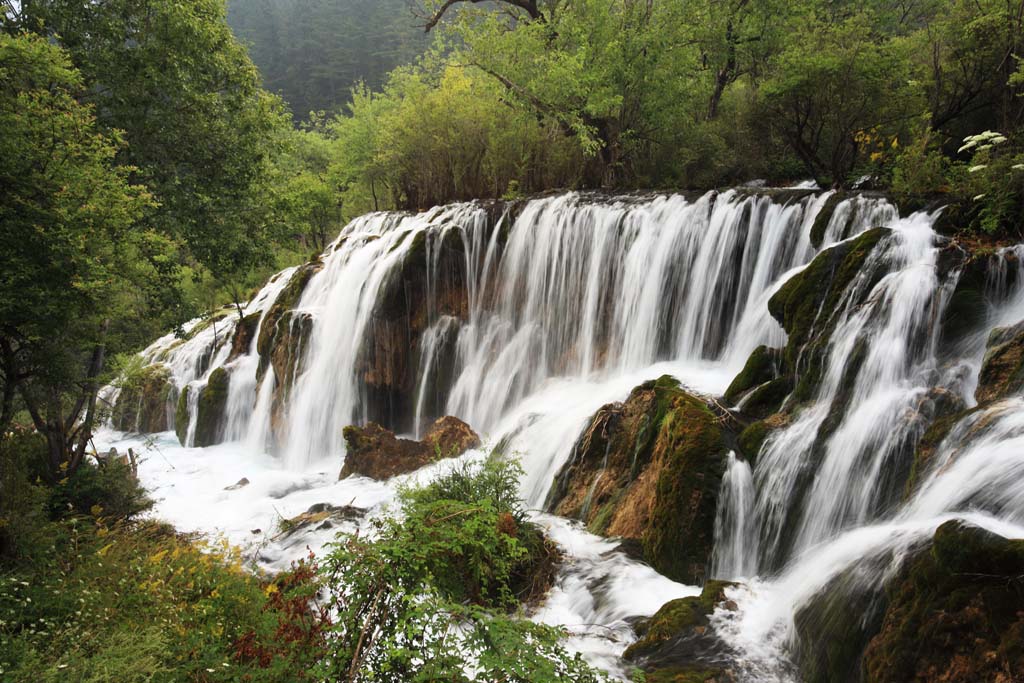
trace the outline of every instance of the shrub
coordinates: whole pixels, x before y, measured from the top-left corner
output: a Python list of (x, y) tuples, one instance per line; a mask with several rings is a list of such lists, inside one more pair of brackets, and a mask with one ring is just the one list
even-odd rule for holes
[(153, 504), (125, 461), (112, 457), (99, 466), (87, 461), (83, 462), (74, 473), (62, 480), (51, 490), (49, 503), (51, 514), (55, 519), (67, 514), (82, 514), (103, 517), (109, 521), (117, 521), (129, 519), (150, 508)]
[(559, 629), (534, 623), (508, 613), (517, 603), (516, 587), (523, 568), (539, 566), (524, 539), (535, 533), (544, 540), (534, 525), (522, 521), (524, 513), (512, 486), (519, 467), (507, 461), (493, 460), (482, 465), (464, 465), (422, 489), (404, 491), (400, 497), (402, 518), (386, 517), (376, 520), (373, 539), (352, 535), (342, 537), (325, 561), (322, 577), (328, 593), (328, 606), (338, 619), (332, 627), (329, 656), (322, 659), (318, 676), (331, 680), (390, 682), (467, 681), (470, 668), (478, 681), (595, 681), (603, 679), (577, 656), (569, 655), (559, 643), (564, 634)]

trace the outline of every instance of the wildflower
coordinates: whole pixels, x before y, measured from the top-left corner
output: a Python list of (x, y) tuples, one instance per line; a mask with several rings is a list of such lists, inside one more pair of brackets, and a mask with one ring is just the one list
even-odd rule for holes
[(983, 169), (987, 168), (987, 164), (979, 164), (968, 168), (968, 172), (970, 173), (974, 173)]

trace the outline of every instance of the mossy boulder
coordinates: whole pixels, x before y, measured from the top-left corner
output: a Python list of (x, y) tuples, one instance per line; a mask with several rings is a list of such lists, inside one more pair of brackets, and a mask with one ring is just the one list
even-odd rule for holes
[[(860, 298), (866, 297), (877, 282), (884, 276), (886, 269), (881, 263), (870, 269), (865, 268), (869, 258), (880, 241), (891, 233), (888, 228), (873, 228), (852, 239), (835, 245), (818, 254), (805, 269), (788, 280), (768, 301), (769, 312), (785, 328), (789, 338), (782, 357), (784, 370), (787, 375), (800, 378), (794, 389), (794, 397), (798, 400), (805, 400), (813, 397), (820, 382), (828, 343), (837, 320), (841, 301), (855, 278), (862, 278), (856, 293)], [(860, 304), (860, 300), (851, 303)]]
[(624, 403), (606, 405), (595, 414), (574, 447), (574, 455), (556, 478), (546, 507), (558, 514), (582, 520), (592, 532), (621, 538), (640, 549), (644, 559), (660, 572), (678, 581), (697, 584), (704, 579), (713, 541), (714, 519), (719, 488), (726, 464), (726, 456), (734, 439), (732, 415), (719, 415), (717, 406), (682, 389), (673, 378), (666, 376), (636, 387)]
[[(839, 205), (846, 197), (845, 192), (837, 191), (829, 197), (815, 218), (810, 231), (810, 240), (812, 245), (816, 248), (820, 248), (822, 244), (827, 229), (830, 224), (836, 209)], [(853, 217), (851, 214), (851, 222)]]
[(996, 329), (990, 333), (975, 395), (976, 400), (980, 403), (986, 403), (1020, 393), (1024, 386), (1024, 320), (1015, 325)]
[(210, 374), (207, 384), (200, 391), (197, 404), (196, 427), (192, 446), (203, 447), (220, 443), (225, 424), (230, 374), (222, 367), (218, 367)]
[(188, 404), (191, 387), (187, 385), (181, 389), (179, 394), (174, 415), (175, 419), (174, 429), (181, 445), (186, 445), (190, 417)]
[(111, 417), (114, 427), (123, 431), (149, 433), (161, 432), (170, 428), (169, 407), (173, 398), (174, 387), (172, 383), (170, 370), (161, 363), (143, 367), (139, 373), (124, 380), (113, 409)]
[(878, 632), (868, 644), (863, 657), (864, 679), (872, 683), (893, 683), (911, 681), (941, 681), (950, 683), (1013, 682), (1024, 670), (1024, 541), (1008, 539), (958, 521), (944, 523), (936, 532), (932, 546), (906, 565), (900, 575), (886, 590), (888, 606)]
[(746, 393), (779, 377), (781, 367), (782, 351), (762, 345), (758, 347), (752, 352), (741, 371), (731, 382), (724, 395), (725, 400), (731, 405), (737, 403)]
[(257, 352), (260, 358), (258, 373), (260, 378), (269, 366), (275, 346), (281, 343), (288, 345), (289, 339), (284, 338), (290, 328), (291, 315), (300, 300), (305, 289), (314, 275), (322, 270), (324, 264), (320, 259), (306, 264), (298, 268), (267, 311), (257, 339)]
[(676, 599), (665, 604), (651, 617), (638, 621), (634, 627), (640, 638), (627, 648), (622, 657), (644, 671), (645, 681), (700, 682), (723, 682), (735, 680), (729, 669), (730, 650), (716, 635), (710, 625), (710, 616), (719, 604), (727, 609), (734, 608), (726, 599), (725, 589), (735, 584), (722, 581), (708, 581), (699, 595)]

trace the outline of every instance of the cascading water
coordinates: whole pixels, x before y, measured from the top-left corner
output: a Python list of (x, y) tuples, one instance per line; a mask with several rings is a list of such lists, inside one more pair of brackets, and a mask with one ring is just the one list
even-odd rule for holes
[[(937, 238), (925, 213), (901, 219), (885, 199), (856, 195), (838, 203), (814, 248), (810, 230), (833, 193), (773, 197), (732, 190), (692, 198), (677, 196), (604, 200), (569, 194), (498, 209), (473, 203), (442, 207), (419, 215), (373, 214), (354, 220), (328, 249), (287, 317), (273, 321), (278, 332), (309, 324), (284, 376), (257, 342), (271, 306), (297, 271), (289, 269), (266, 286), (245, 310), (263, 312), (248, 349), (230, 360), (234, 315), (215, 326), (198, 327), (184, 343), (165, 336), (143, 353), (145, 360), (167, 364), (177, 388), (189, 387), (187, 444), (194, 438), (198, 396), (217, 366), (230, 374), (222, 445), (188, 461), (210, 479), (187, 506), (166, 503), (164, 513), (240, 540), (324, 498), (377, 511), (393, 497), (396, 484), (334, 479), (344, 451), (341, 427), (373, 418), (414, 434), (439, 415), (455, 414), (523, 461), (522, 493), (531, 506), (540, 507), (590, 415), (644, 381), (669, 372), (695, 391), (718, 396), (757, 346), (783, 347), (787, 335), (767, 311), (767, 299), (821, 250), (881, 224), (891, 227), (838, 300), (816, 392), (789, 423), (770, 435), (754, 466), (731, 454), (719, 497), (712, 568), (717, 578), (745, 578), (748, 587), (735, 590), (739, 611), (715, 616), (715, 626), (735, 650), (745, 655), (751, 679), (788, 679), (794, 674), (785, 661), (794, 611), (839, 572), (873, 556), (895, 563), (951, 515), (970, 508), (978, 522), (1013, 535), (1024, 522), (1021, 492), (1001, 480), (1021, 481), (1024, 407), (1018, 399), (985, 409), (984, 430), (954, 429), (913, 498), (900, 507), (901, 470), (923, 427), (914, 417), (936, 387), (971, 400), (987, 332), (980, 329), (952, 363), (937, 351), (941, 315), (954, 275), (939, 276)], [(699, 591), (670, 581), (561, 519), (543, 515), (537, 517), (573, 559), (536, 618), (570, 627), (582, 649), (610, 668), (631, 635), (626, 619), (652, 613), (665, 600)], [(996, 270), (988, 327), (1024, 319), (1024, 301)], [(229, 495), (222, 490), (244, 473), (254, 484), (231, 494), (232, 511), (207, 517)], [(260, 546), (261, 561), (272, 568), (287, 565), (289, 549)], [(387, 413), (388, 387), (403, 386), (405, 403)], [(196, 486), (177, 470), (159, 475), (183, 488)], [(318, 549), (328, 537), (305, 541)], [(403, 363), (381, 362), (393, 352)], [(277, 456), (263, 453), (277, 443)]]

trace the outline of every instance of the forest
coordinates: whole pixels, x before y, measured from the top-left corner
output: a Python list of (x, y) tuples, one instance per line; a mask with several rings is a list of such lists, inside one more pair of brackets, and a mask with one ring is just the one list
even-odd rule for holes
[[(803, 636), (821, 631), (821, 657), (789, 644), (786, 669), (744, 668), (740, 636), (711, 643), (704, 630), (739, 578), (777, 579), (810, 551), (868, 523), (907, 522), (947, 450), (946, 471), (983, 441), (993, 454), (1016, 443), (1024, 341), (1015, 307), (1024, 228), (1024, 0), (0, 0), (0, 679), (16, 681), (592, 681), (1014, 681), (1024, 663), (1023, 621), (986, 605), (1020, 603), (1024, 548), (996, 532), (1024, 522), (1009, 494), (959, 499), (921, 536), (895, 550), (882, 601), (853, 591), (857, 570), (830, 574), (787, 623)], [(317, 455), (348, 458), (376, 448), (438, 478), (372, 477), (347, 458), (342, 473), (390, 482), (315, 510), (277, 515), (273, 562), (160, 519), (165, 509), (135, 454), (168, 463), (157, 435), (185, 452), (238, 444), (313, 477)], [(698, 588), (615, 622), (630, 634), (611, 655), (573, 631), (542, 596), (570, 594), (565, 566), (598, 560), (565, 549), (567, 518), (601, 539), (616, 538), (642, 585)], [(972, 591), (989, 638), (955, 665), (942, 663), (938, 635), (920, 660), (899, 659), (914, 623), (938, 633), (923, 585)], [(881, 498), (812, 520), (826, 477)], [(866, 425), (888, 425), (893, 438), (849, 446), (849, 465), (828, 467), (829, 452)], [(291, 556), (276, 546), (324, 524), (344, 530), (331, 544)], [(483, 447), (464, 419), (480, 431), (492, 455), (435, 471), (438, 461)], [(755, 523), (732, 510), (743, 471), (757, 506)], [(554, 401), (546, 392), (566, 378), (598, 387)], [(724, 538), (742, 538), (752, 558), (724, 561)], [(448, 450), (452, 415), (477, 441)], [(1002, 470), (994, 481), (1015, 491), (1024, 463)], [(975, 574), (1007, 578), (998, 588), (957, 583)], [(689, 379), (658, 363), (706, 362)], [(964, 510), (1000, 522), (957, 528)], [(565, 406), (558, 433), (544, 421), (553, 402)], [(808, 456), (800, 467), (782, 462), (804, 439)], [(988, 553), (989, 565), (955, 553), (958, 544)], [(132, 450), (127, 462), (105, 457), (107, 443)], [(639, 225), (663, 239), (656, 246), (630, 234)], [(889, 454), (873, 468), (860, 462), (867, 452)], [(853, 425), (858, 404), (879, 412)], [(838, 615), (865, 609), (856, 628)]]

